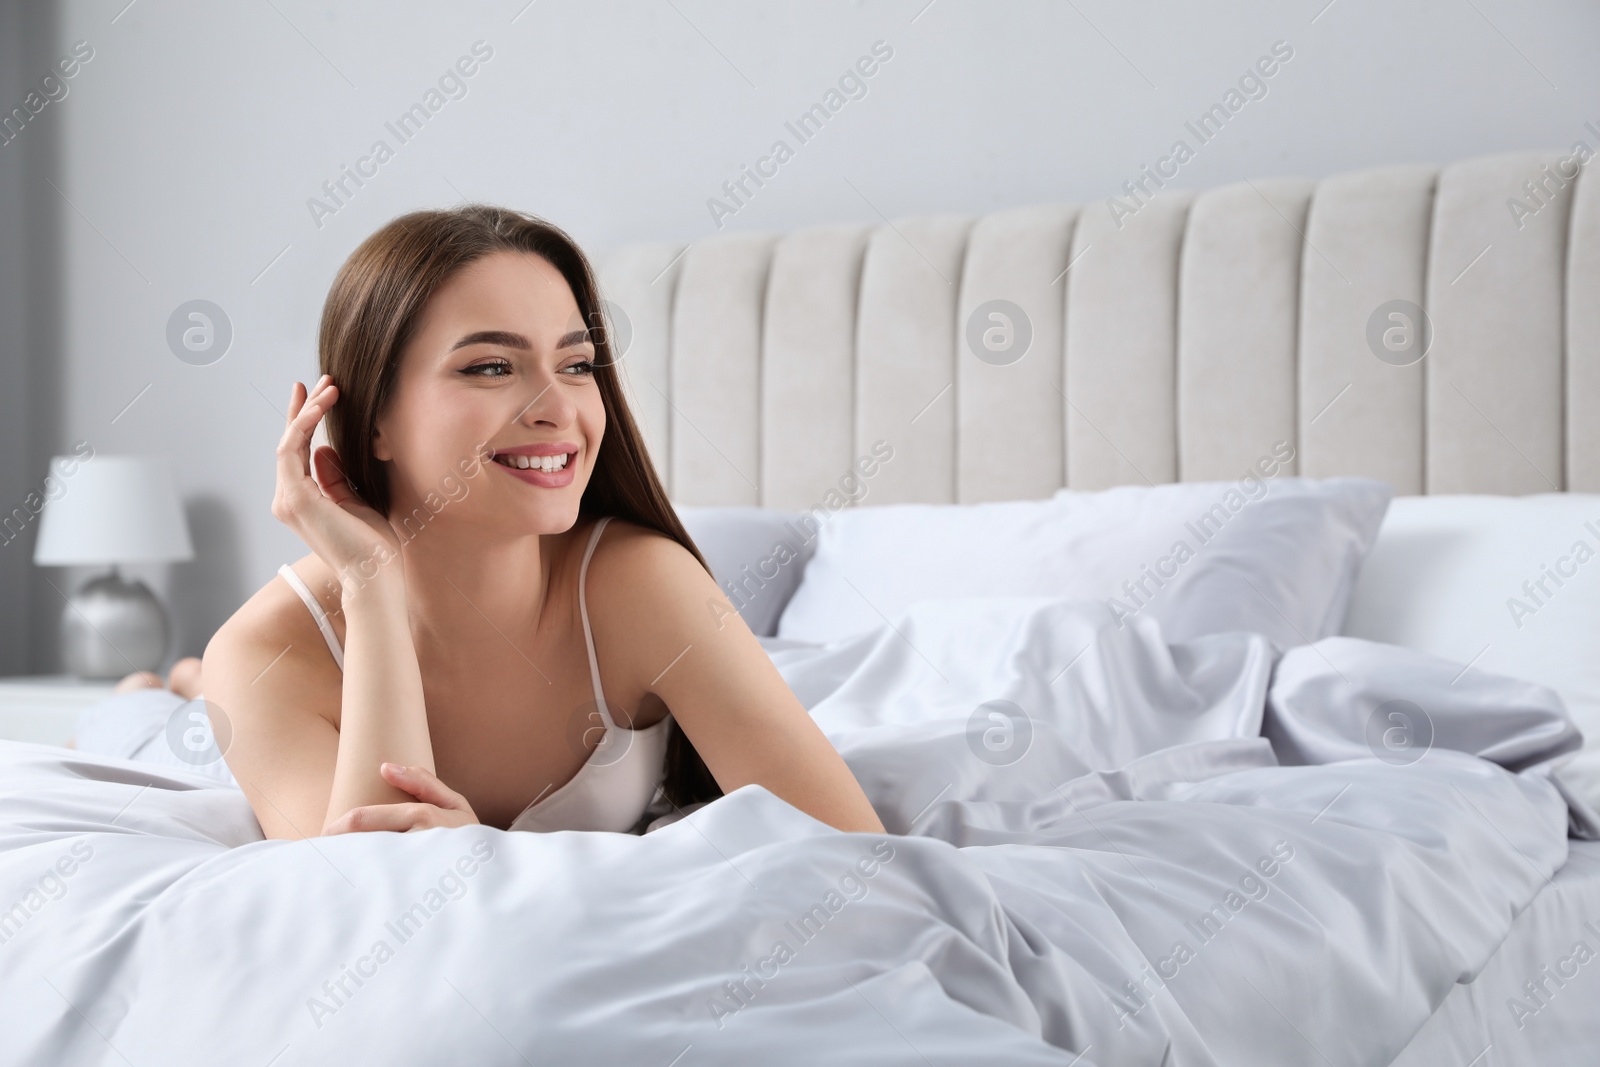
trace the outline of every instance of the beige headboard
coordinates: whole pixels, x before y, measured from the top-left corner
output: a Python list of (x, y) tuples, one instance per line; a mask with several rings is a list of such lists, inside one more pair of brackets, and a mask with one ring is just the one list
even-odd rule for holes
[[(1353, 473), (1387, 480), (1400, 494), (1600, 491), (1600, 185), (1573, 156), (1556, 153), (1493, 156), (1443, 166), (1401, 166), (1309, 180), (1263, 179), (1195, 194), (1157, 186), (1150, 174), (1104, 203), (1023, 207), (975, 217), (949, 215), (769, 234), (720, 234), (690, 245), (628, 245), (601, 261), (603, 294), (627, 317), (626, 381), (657, 464), (677, 504), (811, 507), (883, 439), (895, 454), (871, 479), (870, 502), (967, 502), (1047, 496), (1058, 488), (1233, 479), (1284, 441), (1296, 451), (1292, 472), (1315, 477)], [(1397, 300), (1425, 309), (1432, 346), (1418, 348), (1424, 325)], [(1016, 359), (1023, 328), (1032, 340)]]

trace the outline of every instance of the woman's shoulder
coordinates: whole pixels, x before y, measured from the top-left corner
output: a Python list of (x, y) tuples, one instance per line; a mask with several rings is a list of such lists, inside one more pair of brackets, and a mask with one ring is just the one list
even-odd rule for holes
[[(597, 543), (591, 561), (591, 572), (599, 568), (633, 581), (666, 578), (685, 569), (686, 564), (703, 573), (704, 569), (692, 553), (671, 536), (653, 528), (619, 517), (610, 517)], [(592, 523), (585, 540), (594, 535)]]
[[(327, 667), (336, 672), (337, 666), (326, 648), (318, 626), (307, 605), (282, 574), (276, 573), (231, 615), (214, 634), (206, 649), (207, 664), (218, 656), (240, 651), (253, 658), (264, 652), (299, 654), (312, 663), (325, 659)], [(344, 634), (339, 587), (328, 569), (315, 554), (307, 554), (289, 565), (321, 605), (342, 646)]]
[(586, 582), (591, 613), (611, 607), (632, 617), (667, 618), (682, 597), (701, 599), (719, 593), (715, 583), (695, 555), (685, 546), (661, 531), (621, 518), (611, 518), (599, 539), (589, 564)]
[(662, 675), (694, 647), (702, 647), (720, 627), (719, 620), (731, 613), (725, 596), (693, 553), (669, 535), (630, 521), (615, 518), (608, 523), (596, 545), (588, 567), (585, 600), (608, 695), (627, 706), (655, 687)]

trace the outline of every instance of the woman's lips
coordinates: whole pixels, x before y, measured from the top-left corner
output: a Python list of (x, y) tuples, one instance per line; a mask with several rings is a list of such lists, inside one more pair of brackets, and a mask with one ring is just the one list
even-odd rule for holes
[(502, 463), (491, 461), (492, 465), (528, 484), (546, 488), (560, 488), (571, 484), (575, 477), (576, 454), (572, 454), (565, 467), (559, 470), (547, 472), (536, 468), (524, 469), (510, 467)]

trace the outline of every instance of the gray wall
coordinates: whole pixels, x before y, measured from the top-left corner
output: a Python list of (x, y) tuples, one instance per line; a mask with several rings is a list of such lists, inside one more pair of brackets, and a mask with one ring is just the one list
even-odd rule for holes
[[(1600, 113), (1600, 8), (1585, 2), (1323, 0), (1147, 4), (872, 0), (752, 5), (716, 0), (460, 4), (290, 1), (232, 4), (66, 0), (51, 17), (38, 5), (4, 14), (0, 35), (0, 109), (7, 109), (80, 39), (95, 49), (62, 100), (50, 104), (15, 142), (0, 147), (0, 367), (0, 490), (7, 507), (43, 476), (45, 458), (87, 439), (99, 453), (169, 453), (188, 501), (199, 557), (194, 563), (137, 570), (176, 604), (182, 652), (199, 652), (212, 629), (303, 546), (270, 516), (274, 457), (290, 382), (315, 377), (315, 335), (322, 297), (339, 263), (365, 235), (397, 213), (467, 198), (507, 203), (555, 219), (596, 254), (628, 240), (693, 240), (718, 230), (706, 202), (783, 138), (796, 152), (723, 226), (752, 231), (1053, 201), (1101, 201), (1155, 161), (1279, 39), (1295, 53), (1176, 181), (1194, 189), (1252, 176), (1319, 176), (1367, 166), (1569, 146)], [(31, 536), (0, 550), (0, 671), (54, 670), (59, 587), (82, 575), (30, 567)], [(181, 362), (166, 346), (166, 321), (178, 305), (200, 297), (221, 305), (235, 330), (227, 355), (206, 367)], [(881, 39), (894, 54), (807, 144), (785, 129)], [(385, 129), (481, 39), (494, 52), (407, 144)], [(319, 224), (306, 203), (382, 138), (395, 154)]]
[[(15, 138), (0, 147), (0, 522), (0, 675), (33, 673), (49, 662), (54, 643), (39, 630), (53, 628), (65, 603), (53, 585), (69, 590), (60, 570), (42, 571), (30, 564), (54, 428), (64, 424), (62, 379), (59, 373), (61, 305), (64, 295), (60, 249), (61, 203), (39, 195), (39, 189), (56, 198), (47, 181), (59, 183), (61, 124), (32, 120)], [(0, 116), (21, 104), (47, 70), (39, 56), (59, 34), (58, 10), (49, 4), (0, 2)]]

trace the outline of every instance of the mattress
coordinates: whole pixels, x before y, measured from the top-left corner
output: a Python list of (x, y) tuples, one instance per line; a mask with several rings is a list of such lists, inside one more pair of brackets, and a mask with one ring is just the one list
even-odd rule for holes
[(1480, 1067), (1594, 1063), (1600, 1052), (1600, 904), (1600, 841), (1571, 841), (1569, 860), (1515, 921), (1504, 943), (1472, 982), (1456, 986), (1392, 1067), (1433, 1067), (1440, 1064)]

